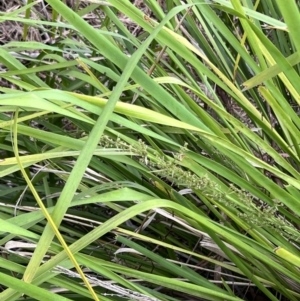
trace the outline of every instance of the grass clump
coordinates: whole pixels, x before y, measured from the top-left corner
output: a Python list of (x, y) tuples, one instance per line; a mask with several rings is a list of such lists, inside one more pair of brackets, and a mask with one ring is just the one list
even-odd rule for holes
[(0, 112), (1, 138), (0, 185), (1, 251), (3, 255), (0, 264), (1, 300), (33, 300), (216, 300), (298, 300), (300, 295), (299, 224), (300, 153), (299, 144), (299, 51), (298, 30), (300, 23), (298, 2), (221, 0), (157, 1), (125, 1), (71, 2), (48, 0), (4, 5), (0, 16), (4, 27), (15, 23), (23, 37), (7, 38), (0, 48), (1, 77)]

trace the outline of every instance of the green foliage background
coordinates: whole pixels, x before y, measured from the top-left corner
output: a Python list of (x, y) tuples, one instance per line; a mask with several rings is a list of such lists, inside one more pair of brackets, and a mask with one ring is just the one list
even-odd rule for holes
[[(0, 217), (1, 233), (0, 282), (2, 286), (0, 300), (23, 300), (24, 294), (31, 300), (248, 300), (256, 294), (272, 300), (299, 300), (300, 293), (299, 220), (300, 207), (299, 82), (300, 41), (298, 35), (300, 22), (298, 1), (187, 0), (145, 1), (112, 0), (89, 2), (82, 5), (74, 1), (72, 9), (60, 0), (47, 0), (47, 17), (36, 12), (41, 1), (28, 1), (14, 10), (0, 13), (0, 21), (23, 23), (23, 41), (13, 41), (0, 46), (1, 80), (9, 85), (0, 87), (0, 145), (1, 151), (0, 174), (1, 196)], [(51, 37), (51, 44), (29, 40), (30, 28), (35, 28)], [(98, 20), (99, 28), (86, 22), (90, 14)]]

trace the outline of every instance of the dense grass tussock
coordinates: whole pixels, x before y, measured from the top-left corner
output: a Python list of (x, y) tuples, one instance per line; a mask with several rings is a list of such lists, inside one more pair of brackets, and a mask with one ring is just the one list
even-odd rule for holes
[(160, 300), (164, 301), (191, 300), (300, 300), (300, 254), (299, 247), (300, 185), (299, 82), (300, 42), (298, 33), (300, 26), (299, 1), (266, 0), (262, 1), (197, 0), (135, 1), (123, 0), (89, 1), (29, 0), (24, 2), (3, 2), (0, 16), (2, 33), (0, 51), (1, 82), (0, 107), (0, 171), (1, 217), (0, 300)]

